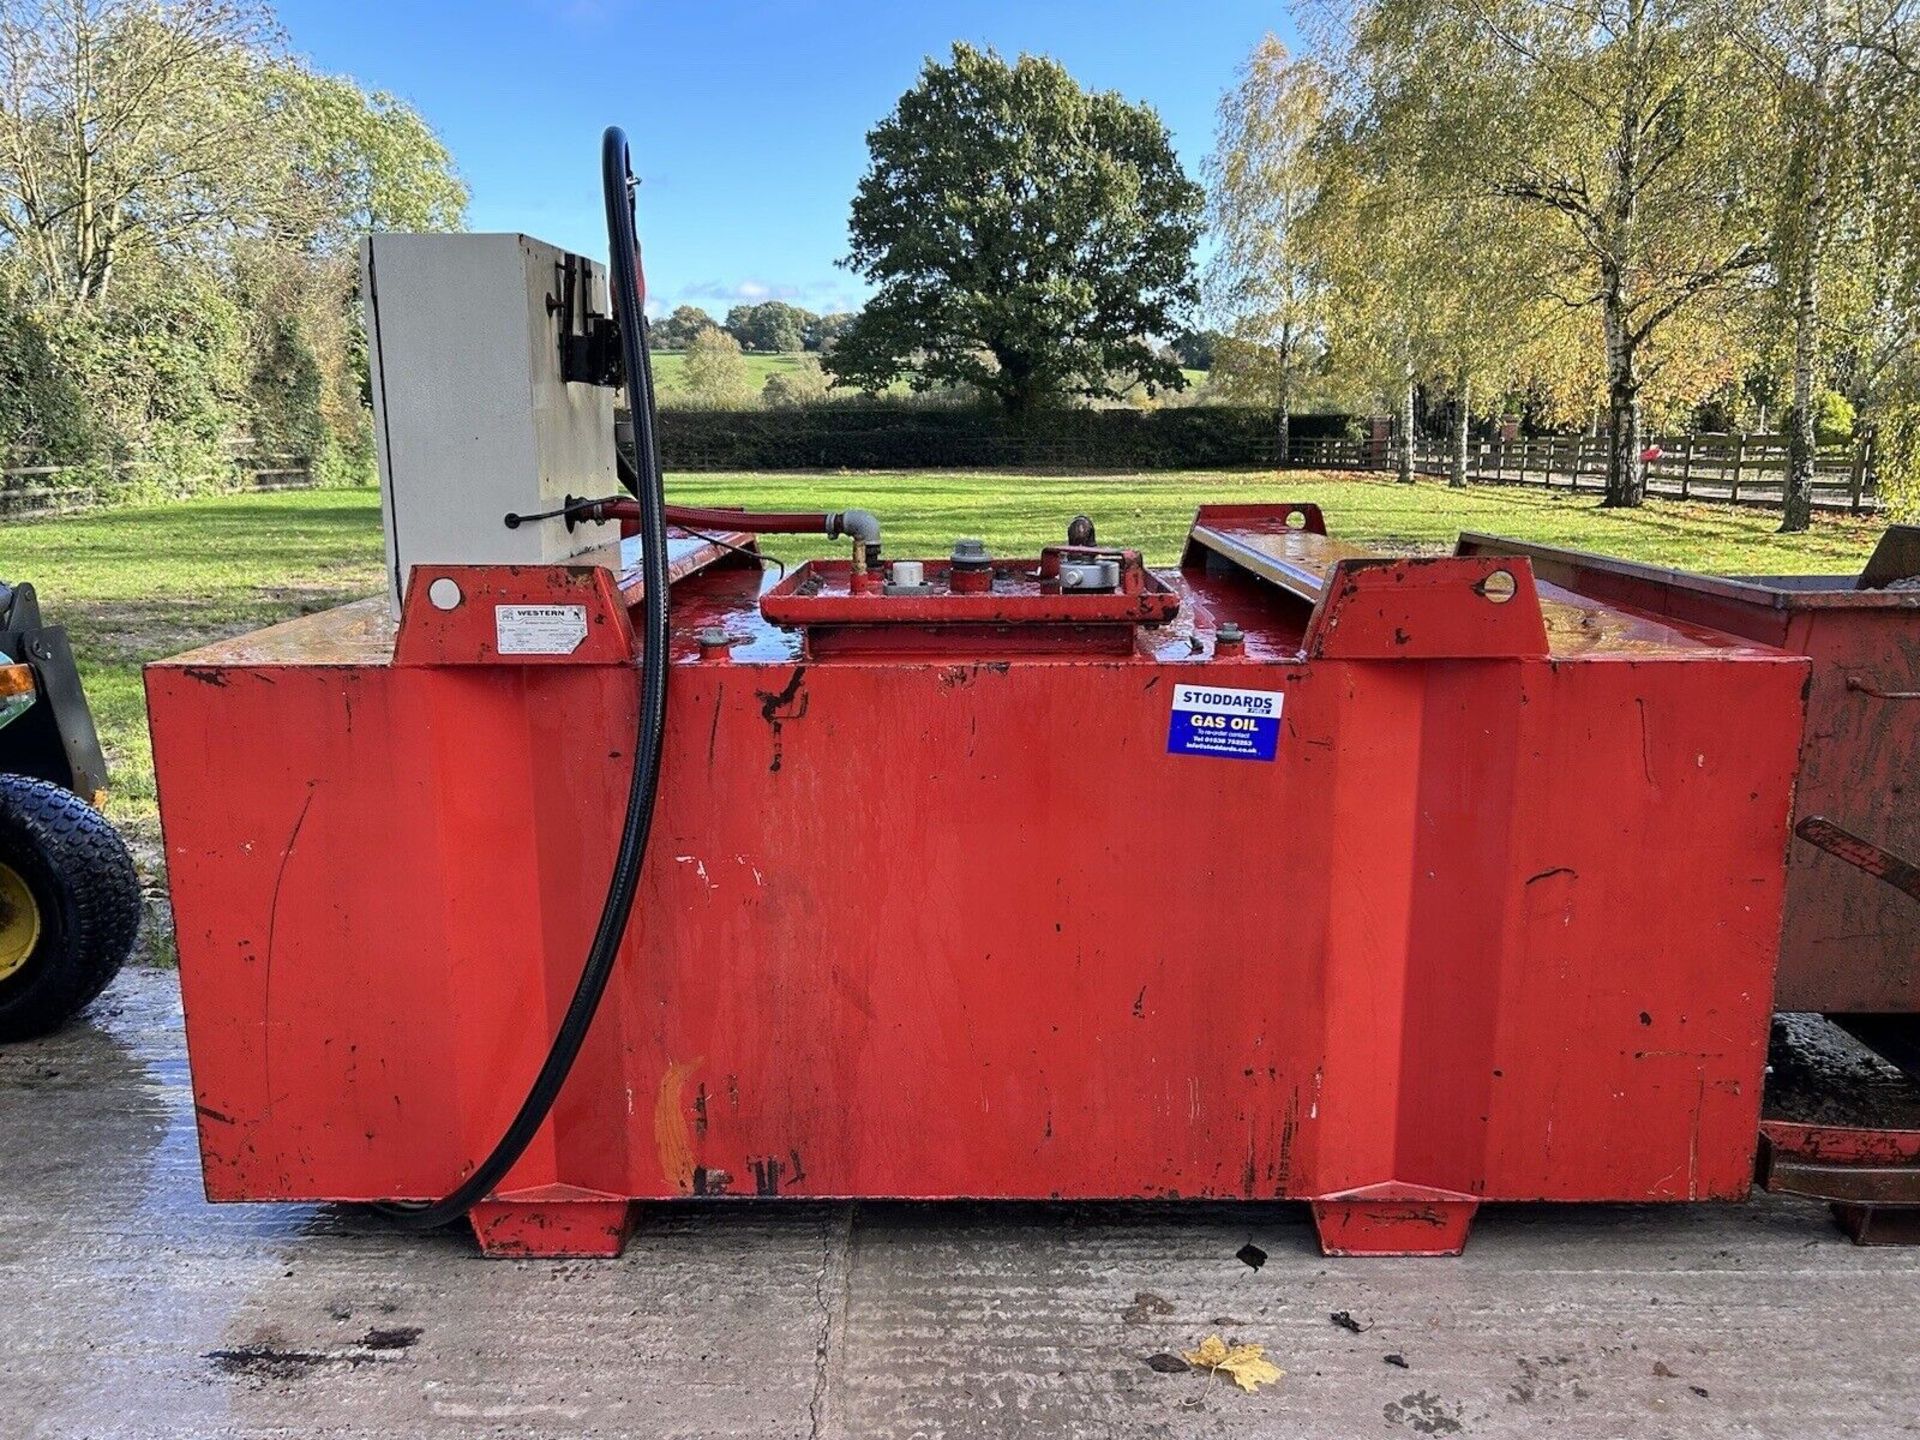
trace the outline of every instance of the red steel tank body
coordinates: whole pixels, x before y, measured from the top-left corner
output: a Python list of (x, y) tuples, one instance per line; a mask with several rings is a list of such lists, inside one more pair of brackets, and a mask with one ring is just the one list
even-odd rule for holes
[[(1124, 550), (993, 561), (987, 590), (952, 593), (945, 560), (926, 560), (920, 585), (880, 587), (820, 560), (771, 585), (751, 559), (692, 536), (674, 541), (673, 666), (662, 793), (636, 909), (606, 1001), (550, 1120), (472, 1224), (489, 1254), (615, 1253), (640, 1202), (729, 1196), (1307, 1199), (1333, 1253), (1457, 1252), (1480, 1201), (1717, 1200), (1745, 1195), (1752, 1172), (1806, 660), (1680, 622), (1662, 623), (1537, 583), (1525, 558), (1378, 558), (1330, 539), (1312, 506), (1203, 507), (1179, 567), (1153, 572)], [(495, 1141), (545, 1051), (584, 955), (615, 845), (637, 708), (632, 576), (596, 568), (431, 566), (416, 570), (397, 629), (380, 600), (306, 617), (149, 667), (147, 678), (206, 1186), (212, 1200), (404, 1200), (444, 1195)]]

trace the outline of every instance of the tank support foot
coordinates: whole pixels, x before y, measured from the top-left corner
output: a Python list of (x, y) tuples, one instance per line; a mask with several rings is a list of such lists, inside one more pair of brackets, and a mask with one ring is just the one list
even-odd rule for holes
[(494, 1258), (611, 1258), (620, 1255), (633, 1227), (633, 1206), (631, 1200), (567, 1186), (548, 1186), (493, 1197), (474, 1206), (469, 1219), (483, 1255)]
[(1463, 1251), (1478, 1204), (1474, 1197), (1450, 1191), (1387, 1182), (1318, 1198), (1310, 1203), (1322, 1251), (1329, 1256), (1422, 1256), (1457, 1255)]

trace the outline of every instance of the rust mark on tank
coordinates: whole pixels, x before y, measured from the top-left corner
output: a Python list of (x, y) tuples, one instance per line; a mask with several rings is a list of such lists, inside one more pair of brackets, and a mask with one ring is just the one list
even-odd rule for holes
[(959, 688), (972, 684), (983, 672), (1003, 676), (1010, 674), (1011, 662), (1004, 660), (985, 660), (962, 664), (949, 665), (941, 668), (938, 679), (944, 688)]
[(654, 1131), (659, 1162), (665, 1179), (682, 1193), (693, 1193), (695, 1171), (692, 1140), (684, 1099), (685, 1083), (702, 1062), (702, 1056), (688, 1061), (669, 1063), (659, 1085), (654, 1112)]
[(1275, 1195), (1283, 1194), (1292, 1175), (1293, 1152), (1298, 1128), (1298, 1111), (1299, 1091), (1296, 1085), (1290, 1093), (1282, 1121), (1280, 1132), (1277, 1163), (1275, 1167)]
[(785, 722), (803, 718), (807, 712), (809, 696), (803, 689), (806, 666), (800, 665), (795, 667), (785, 686), (778, 691), (756, 690), (761, 716), (769, 725), (772, 738), (772, 752), (769, 773), (779, 773), (783, 763), (783, 726)]
[(1635, 703), (1638, 711), (1643, 769), (1646, 781), (1650, 786), (1657, 784), (1653, 771), (1652, 746), (1645, 697), (1635, 697)]

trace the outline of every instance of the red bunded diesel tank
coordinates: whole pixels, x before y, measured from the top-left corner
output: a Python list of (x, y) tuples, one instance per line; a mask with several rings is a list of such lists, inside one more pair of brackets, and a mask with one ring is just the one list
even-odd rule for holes
[[(611, 1253), (641, 1202), (729, 1196), (1308, 1199), (1329, 1252), (1457, 1251), (1480, 1201), (1735, 1199), (1751, 1180), (1807, 660), (1680, 620), (1658, 621), (1540, 581), (1526, 557), (1379, 558), (1329, 539), (1313, 506), (1204, 506), (1176, 569), (1097, 543), (1000, 560), (971, 545), (869, 585), (847, 561), (813, 561), (775, 583), (751, 554), (687, 534), (675, 539), (669, 720), (655, 834), (609, 993), (552, 1116), (472, 1222), (489, 1253)], [(214, 1200), (397, 1200), (443, 1196), (494, 1142), (537, 1067), (574, 985), (612, 858), (635, 732), (638, 579), (629, 567), (418, 565), (398, 625), (379, 599), (303, 618), (149, 667), (147, 677), (206, 1185)]]

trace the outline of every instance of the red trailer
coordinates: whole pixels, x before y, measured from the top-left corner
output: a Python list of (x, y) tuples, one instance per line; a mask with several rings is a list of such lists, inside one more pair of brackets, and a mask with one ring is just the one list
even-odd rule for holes
[[(1457, 1252), (1479, 1202), (1738, 1199), (1750, 1184), (1807, 660), (1682, 621), (1659, 621), (1540, 581), (1526, 558), (1383, 558), (1331, 539), (1313, 506), (1203, 506), (1178, 567), (1158, 570), (1085, 534), (1033, 558), (989, 558), (978, 546), (873, 574), (861, 549), (769, 583), (742, 533), (672, 541), (671, 684), (656, 829), (606, 1000), (551, 1117), (472, 1220), (489, 1254), (608, 1253), (619, 1249), (637, 1202), (724, 1196), (1307, 1199), (1329, 1253)], [(397, 626), (380, 600), (306, 617), (149, 667), (147, 678), (206, 1185), (214, 1200), (403, 1200), (444, 1195), (498, 1136), (567, 1005), (611, 855), (633, 744), (640, 589), (630, 540), (624, 566), (417, 566)], [(1689, 857), (1683, 886), (1651, 854)]]
[[(1920, 914), (1920, 726), (1920, 527), (1893, 526), (1859, 576), (1727, 577), (1697, 574), (1473, 533), (1460, 537), (1460, 555), (1528, 560), (1539, 575), (1578, 593), (1646, 615), (1701, 625), (1809, 657), (1813, 664), (1796, 793), (1796, 839), (1789, 852), (1787, 893), (1775, 1004), (1783, 1012), (1820, 1012), (1888, 1059), (1876, 1067), (1870, 1054), (1843, 1056), (1846, 1071), (1828, 1088), (1812, 1086), (1806, 1057), (1777, 1056), (1782, 1077), (1768, 1106), (1765, 1180), (1771, 1187), (1833, 1199), (1855, 1238), (1912, 1238), (1920, 1201), (1920, 1087), (1894, 1069), (1920, 1075)], [(1813, 1033), (1804, 1024), (1781, 1028), (1783, 1046), (1805, 1040)], [(1825, 1059), (1849, 1047), (1831, 1040), (1817, 1048)], [(1752, 724), (1751, 717), (1730, 711), (1726, 724)]]

